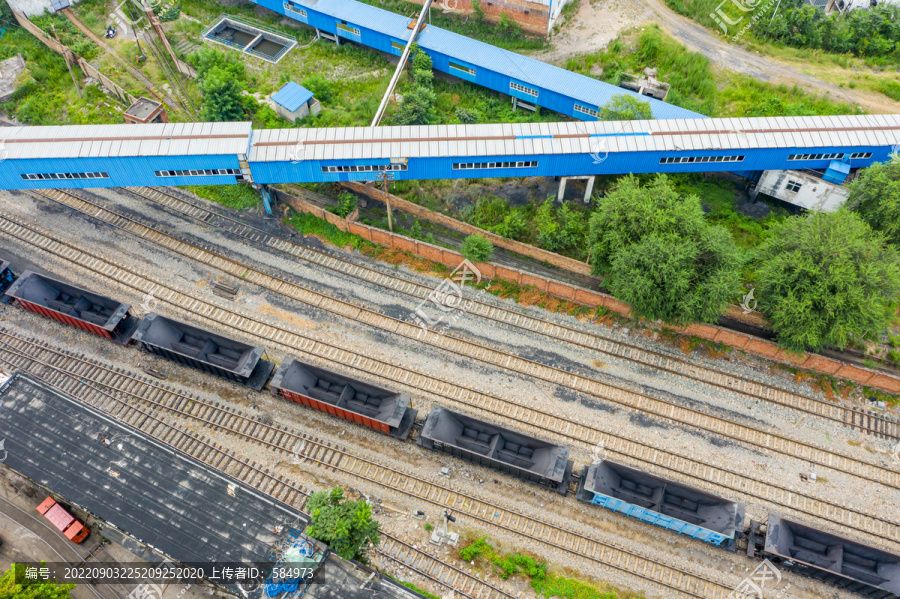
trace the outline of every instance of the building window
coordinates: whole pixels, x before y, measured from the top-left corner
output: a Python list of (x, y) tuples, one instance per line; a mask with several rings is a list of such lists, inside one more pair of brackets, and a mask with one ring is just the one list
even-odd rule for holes
[(693, 157), (681, 156), (679, 157), (665, 157), (660, 159), (660, 164), (693, 163), (727, 162), (742, 162), (745, 157), (743, 156), (707, 156)]
[(210, 176), (233, 175), (241, 175), (240, 169), (202, 169), (198, 170), (174, 170), (154, 171), (155, 177), (170, 177), (193, 176)]
[(840, 159), (845, 155), (842, 153), (831, 153), (827, 154), (800, 154), (790, 155), (787, 159), (791, 161), (800, 160), (827, 160)]
[(405, 44), (401, 42), (399, 42), (392, 40), (391, 43), (392, 48), (397, 51), (401, 53), (405, 50)]
[(345, 21), (337, 23), (337, 28), (353, 35), (360, 36), (360, 30), (354, 27), (347, 25)]
[(802, 187), (802, 183), (797, 182), (793, 180), (788, 180), (786, 187), (787, 191), (793, 192), (795, 193), (799, 191)]
[(307, 17), (307, 13), (306, 10), (300, 8), (295, 6), (292, 3), (286, 2), (283, 5), (286, 10), (296, 13), (303, 17)]
[[(539, 94), (538, 90), (536, 90), (514, 82), (510, 82), (510, 89), (515, 90), (520, 92), (531, 96), (537, 98)], [(474, 75), (474, 71), (472, 74)]]
[(389, 164), (387, 165), (361, 165), (321, 166), (321, 173), (353, 172), (371, 172), (394, 171), (407, 171), (407, 164)]
[(28, 174), (21, 174), (20, 177), (24, 180), (49, 180), (72, 179), (94, 179), (109, 178), (109, 174), (106, 172), (87, 172), (83, 173), (52, 173), (36, 174), (32, 173)]
[(534, 168), (538, 167), (538, 161), (518, 161), (516, 162), (497, 162), (475, 163), (453, 163), (452, 168), (456, 170), (483, 169), (508, 168)]
[(585, 106), (580, 105), (576, 103), (574, 106), (574, 111), (594, 117), (599, 117), (599, 111), (595, 109), (589, 108)]
[(852, 159), (868, 159), (872, 157), (872, 153), (852, 153), (850, 157)]
[(477, 71), (473, 68), (453, 62), (454, 61), (449, 61), (449, 67), (451, 70), (455, 70), (466, 73), (471, 76), (475, 76)]

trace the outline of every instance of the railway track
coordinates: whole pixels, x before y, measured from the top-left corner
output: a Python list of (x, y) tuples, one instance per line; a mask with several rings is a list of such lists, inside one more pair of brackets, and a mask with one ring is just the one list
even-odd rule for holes
[[(546, 337), (554, 342), (562, 341), (571, 345), (646, 366), (677, 376), (799, 411), (845, 425), (880, 438), (900, 439), (900, 421), (869, 411), (842, 406), (810, 396), (788, 391), (768, 384), (682, 359), (671, 355), (597, 333), (591, 333), (556, 323), (532, 314), (527, 314), (470, 298), (463, 298), (465, 313)], [(204, 206), (189, 198), (157, 188), (122, 188), (141, 198), (152, 201), (191, 219), (219, 228), (246, 239), (341, 274), (350, 276), (416, 299), (426, 299), (435, 289), (398, 276), (384, 273), (275, 235)]]
[[(62, 351), (41, 349), (44, 358), (28, 354), (9, 343), (9, 335), (0, 344), (0, 360), (52, 383), (65, 393), (82, 400), (104, 390), (102, 398), (91, 403), (130, 425), (156, 438), (164, 426), (164, 431), (178, 430), (155, 414), (164, 413), (199, 421), (212, 430), (234, 434), (242, 439), (368, 482), (482, 523), (660, 585), (680, 596), (707, 599), (725, 599), (733, 590), (733, 585), (667, 565), (653, 559), (597, 539), (583, 532), (542, 521), (523, 513), (377, 463), (307, 434), (274, 425), (169, 389), (165, 391), (155, 382), (126, 373), (123, 369), (104, 367)], [(248, 478), (255, 486), (264, 483), (269, 494), (274, 488), (265, 481), (284, 481), (253, 463), (243, 461), (194, 435), (189, 436), (207, 463), (230, 459), (238, 461), (234, 467), (238, 473), (249, 472)], [(294, 508), (301, 495), (304, 500), (309, 494), (290, 484), (286, 499)], [(393, 560), (410, 553), (411, 546), (395, 546), (396, 553), (387, 553)], [(78, 373), (67, 371), (65, 363), (77, 358), (81, 365)], [(40, 344), (20, 338), (17, 346), (31, 345), (33, 353)], [(171, 445), (171, 438), (160, 435), (161, 440)], [(426, 560), (419, 551), (417, 561)], [(229, 461), (224, 472), (231, 474)], [(99, 379), (92, 378), (102, 369)], [(127, 402), (116, 395), (129, 397)]]
[[(58, 366), (19, 354), (9, 352), (9, 345), (3, 343), (0, 349), (0, 362), (29, 373), (58, 391), (103, 412), (165, 445), (257, 490), (290, 507), (302, 511), (311, 493), (282, 476), (270, 473), (268, 469), (250, 460), (243, 459), (200, 435), (183, 429), (158, 414), (159, 403), (145, 400), (149, 407), (142, 408), (109, 392), (109, 387), (92, 379), (71, 374)], [(515, 599), (515, 597), (437, 557), (414, 547), (381, 530), (382, 545), (374, 551), (380, 555), (421, 575), (467, 599)], [(272, 435), (270, 439), (278, 438), (279, 427), (269, 426)], [(71, 355), (58, 354), (58, 360), (63, 361), (74, 359)], [(251, 440), (250, 431), (242, 435)], [(227, 431), (229, 427), (217, 427)], [(120, 375), (127, 377), (123, 370)]]
[(253, 268), (216, 253), (212, 250), (167, 234), (141, 223), (137, 219), (73, 194), (58, 190), (45, 190), (33, 193), (47, 198), (240, 280), (251, 283), (343, 318), (384, 330), (393, 335), (428, 344), (435, 348), (517, 374), (535, 378), (617, 404), (623, 407), (674, 422), (764, 450), (774, 452), (895, 488), (900, 488), (900, 472), (775, 433), (765, 431), (673, 402), (653, 397), (521, 357), (501, 349), (451, 336), (424, 333), (418, 326), (365, 307), (311, 290), (279, 276)]
[(791, 509), (804, 516), (813, 516), (840, 530), (873, 538), (876, 543), (899, 546), (900, 532), (897, 523), (882, 517), (869, 515), (845, 504), (828, 501), (697, 459), (619, 435), (613, 431), (593, 427), (564, 416), (520, 405), (516, 402), (478, 391), (461, 384), (426, 375), (411, 368), (398, 366), (325, 343), (206, 302), (149, 277), (120, 267), (68, 244), (52, 240), (29, 224), (0, 215), (0, 230), (54, 256), (64, 259), (139, 295), (153, 293), (157, 300), (225, 332), (232, 331), (240, 336), (254, 337), (287, 353), (327, 362), (332, 367), (337, 364), (354, 373), (393, 386), (400, 384), (441, 403), (453, 402), (485, 412), (489, 417), (513, 420), (542, 436), (592, 447), (602, 444), (609, 453), (624, 458), (625, 462), (658, 475), (683, 480), (689, 484), (727, 495), (740, 494), (780, 507)]

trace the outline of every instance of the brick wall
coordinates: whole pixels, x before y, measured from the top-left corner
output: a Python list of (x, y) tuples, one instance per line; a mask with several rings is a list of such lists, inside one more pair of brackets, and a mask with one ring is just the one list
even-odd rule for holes
[[(458, 220), (443, 214), (435, 212), (397, 196), (391, 195), (390, 200), (392, 207), (420, 218), (469, 235), (481, 235), (490, 241), (495, 246), (542, 261), (576, 274), (590, 276), (591, 270), (588, 264), (530, 245), (509, 239)], [(347, 182), (341, 184), (354, 192), (380, 202), (384, 202), (384, 195), (381, 191), (357, 182)]]
[[(860, 384), (879, 388), (892, 393), (900, 393), (900, 377), (861, 367), (815, 354), (804, 353), (799, 355), (790, 354), (770, 341), (742, 333), (707, 324), (692, 324), (685, 327), (668, 327), (680, 333), (727, 345), (761, 357), (824, 374), (845, 378)], [(460, 253), (359, 223), (348, 221), (309, 201), (273, 189), (276, 198), (298, 211), (309, 213), (324, 219), (343, 231), (358, 235), (372, 242), (410, 252), (418, 256), (455, 268), (464, 260)], [(544, 278), (534, 274), (492, 263), (476, 263), (477, 267), (485, 279), (499, 278), (523, 285), (532, 285), (542, 291), (563, 299), (592, 307), (600, 306), (626, 316), (630, 316), (630, 306), (607, 294)]]
[[(529, 2), (525, 0), (481, 0), (482, 9), (486, 16), (486, 20), (492, 22), (499, 22), (502, 13), (520, 25), (524, 31), (543, 36), (547, 34), (549, 18), (549, 7), (539, 3)], [(442, 3), (455, 11), (470, 15), (473, 9), (471, 0), (441, 0), (440, 4), (435, 0), (432, 6), (432, 11), (440, 11)], [(424, 0), (409, 0), (420, 5), (424, 5)]]

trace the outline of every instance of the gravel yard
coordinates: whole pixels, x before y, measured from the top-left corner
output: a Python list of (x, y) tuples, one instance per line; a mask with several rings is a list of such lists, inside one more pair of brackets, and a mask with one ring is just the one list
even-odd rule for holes
[[(67, 208), (20, 193), (0, 192), (4, 210), (54, 232), (58, 239), (97, 249), (97, 255), (154, 277), (213, 304), (232, 307), (257, 318), (342, 347), (507, 398), (669, 450), (881, 516), (899, 513), (900, 492), (786, 457), (763, 452), (573, 392), (450, 355), (434, 347), (406, 339), (392, 340), (390, 333), (346, 320), (242, 281), (235, 303), (212, 295), (212, 281), (236, 281), (107, 226), (74, 214)], [(151, 366), (187, 389), (298, 428), (309, 428), (317, 437), (427, 479), (433, 479), (499, 504), (575, 528), (592, 529), (597, 538), (671, 564), (737, 584), (754, 562), (583, 504), (378, 434), (277, 399), (266, 393), (259, 394), (129, 349), (122, 348), (17, 309), (5, 307), (1, 318), (28, 333), (135, 370)], [(704, 411), (872, 462), (890, 464), (891, 443), (794, 411), (562, 343), (550, 348), (545, 338), (463, 314), (453, 323), (451, 331), (522, 356)], [(117, 208), (158, 221), (161, 230), (195, 241), (233, 259), (279, 275), (311, 289), (350, 300), (403, 319), (419, 301), (291, 259), (278, 252), (248, 246), (245, 241), (219, 230), (197, 225), (127, 193), (114, 190), (92, 190), (94, 196), (115, 201)], [(339, 474), (308, 463), (295, 464), (262, 448), (246, 445), (229, 436), (215, 440), (251, 458), (292, 474), (307, 489), (316, 490), (338, 483), (357, 489), (376, 502), (385, 529), (423, 547), (429, 536), (409, 512), (423, 508), (431, 524), (438, 525), (439, 512), (434, 506), (416, 505), (402, 495), (358, 480), (343, 480)], [(460, 518), (455, 530), (487, 533), (509, 549), (526, 549), (554, 563), (637, 591), (645, 587), (631, 576), (515, 538)], [(138, 313), (145, 298), (133, 296), (11, 240), (0, 240), (0, 256), (24, 258), (49, 272), (133, 304)], [(806, 394), (816, 393), (761, 361), (732, 352), (726, 360), (715, 360), (716, 367)], [(678, 352), (641, 331), (604, 327), (545, 312), (541, 316), (586, 330), (598, 330), (659, 351)], [(362, 256), (297, 236), (293, 239), (405, 278), (437, 286), (439, 280), (366, 260)], [(790, 597), (843, 597), (840, 591), (785, 573)], [(747, 502), (747, 517), (759, 520), (769, 511), (797, 517), (749, 497), (737, 497), (710, 486), (710, 491)], [(406, 389), (423, 418), (434, 399)], [(573, 447), (577, 469), (591, 460), (591, 447)], [(279, 222), (241, 213), (241, 217), (258, 226), (280, 227)], [(825, 482), (802, 482), (799, 474), (813, 471)], [(185, 320), (185, 316), (161, 304), (156, 311)], [(491, 575), (492, 582), (513, 592), (516, 581), (504, 582)], [(452, 479), (438, 477), (441, 466), (451, 466)], [(405, 572), (398, 575), (427, 588), (428, 584)], [(285, 356), (271, 347), (268, 357), (279, 363)], [(665, 592), (647, 589), (647, 596), (666, 596)], [(485, 300), (499, 304), (507, 302), (485, 294)], [(532, 593), (520, 579), (523, 598)], [(694, 356), (702, 364), (710, 359)]]

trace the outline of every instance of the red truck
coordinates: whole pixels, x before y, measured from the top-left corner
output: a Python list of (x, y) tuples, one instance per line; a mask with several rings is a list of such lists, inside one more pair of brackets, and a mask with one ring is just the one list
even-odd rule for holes
[(80, 544), (89, 536), (90, 530), (62, 506), (50, 497), (48, 497), (37, 507), (37, 511), (44, 516), (73, 543)]

